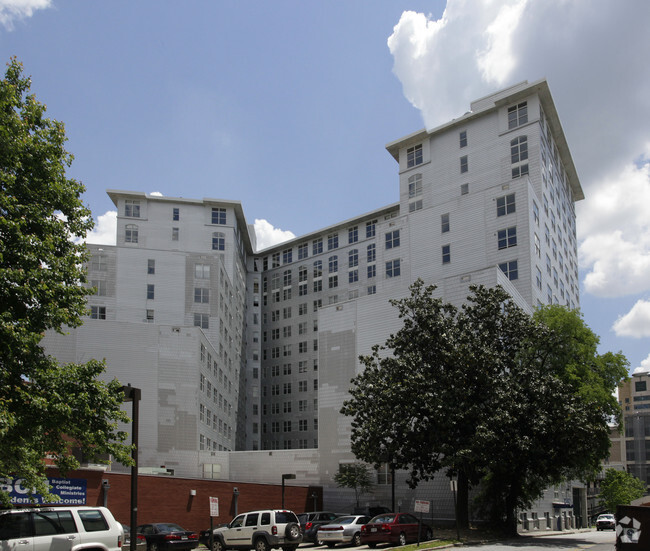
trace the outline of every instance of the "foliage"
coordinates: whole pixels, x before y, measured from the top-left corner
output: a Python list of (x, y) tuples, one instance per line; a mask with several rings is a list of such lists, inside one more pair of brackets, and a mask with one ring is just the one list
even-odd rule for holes
[[(626, 373), (624, 357), (618, 355), (601, 362), (594, 349), (582, 344), (593, 336), (576, 313), (561, 314), (554, 309), (545, 310), (550, 327), (540, 317), (531, 317), (521, 310), (502, 288), (469, 287), (472, 293), (460, 310), (435, 297), (435, 288), (418, 281), (411, 288), (411, 296), (393, 302), (404, 325), (381, 346), (375, 346), (371, 355), (360, 358), (366, 369), (352, 381), (351, 398), (345, 402), (341, 412), (352, 417), (352, 450), (359, 459), (375, 464), (390, 460), (409, 473), (409, 485), (431, 478), (442, 469), (448, 475), (458, 475), (458, 516), (460, 527), (468, 524), (468, 488), (480, 484), (480, 506), (510, 531), (516, 530), (515, 509), (528, 507), (546, 487), (567, 478), (591, 477), (608, 453), (602, 437), (608, 433), (607, 421), (619, 407), (608, 397)], [(557, 319), (572, 320), (575, 331), (568, 338)], [(565, 369), (563, 363), (568, 356), (576, 360)]]
[(600, 501), (607, 511), (615, 513), (617, 505), (628, 505), (633, 501), (645, 495), (646, 491), (646, 487), (645, 483), (635, 476), (624, 471), (609, 468), (605, 473), (605, 477), (601, 484)]
[(333, 478), (338, 487), (349, 488), (354, 489), (355, 495), (356, 507), (359, 508), (359, 502), (360, 496), (371, 491), (373, 486), (371, 471), (366, 464), (358, 462), (350, 464), (343, 464), (339, 465), (339, 470), (334, 474)]
[[(73, 242), (84, 237), (93, 224), (90, 212), (82, 203), (83, 184), (66, 178), (65, 171), (74, 158), (63, 148), (66, 140), (63, 123), (45, 118), (46, 107), (29, 94), (31, 81), (22, 75), (22, 65), (12, 58), (0, 86), (0, 343), (0, 477), (22, 477), (25, 486), (47, 496), (44, 457), (51, 456), (64, 472), (79, 465), (69, 452), (72, 447), (81, 447), (88, 458), (111, 452), (120, 461), (130, 463), (130, 448), (121, 444), (127, 435), (117, 430), (117, 422), (129, 420), (120, 409), (122, 398), (118, 381), (106, 384), (96, 380), (104, 366), (95, 360), (83, 365), (60, 366), (43, 352), (40, 343), (45, 331), (51, 329), (61, 332), (65, 326), (79, 326), (86, 307), (85, 272), (82, 265), (86, 258), (85, 245)], [(0, 491), (0, 502), (7, 503), (8, 495)]]

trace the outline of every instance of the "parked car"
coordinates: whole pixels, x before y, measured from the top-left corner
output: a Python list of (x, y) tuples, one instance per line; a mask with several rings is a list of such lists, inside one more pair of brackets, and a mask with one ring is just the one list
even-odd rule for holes
[[(129, 525), (122, 524), (124, 535), (124, 540), (123, 549), (130, 550), (130, 539), (131, 529)], [(147, 544), (145, 536), (141, 534), (137, 534), (136, 551), (147, 551)]]
[(63, 551), (72, 551), (91, 548), (97, 551), (122, 551), (123, 537), (123, 526), (116, 521), (110, 511), (103, 507), (73, 506), (69, 507), (42, 507), (26, 509), (12, 509), (0, 511), (0, 537), (2, 549), (20, 549), (32, 551), (48, 551), (52, 549), (59, 549)]
[(373, 548), (379, 543), (391, 543), (399, 545), (404, 545), (409, 542), (418, 541), (426, 541), (432, 539), (432, 530), (430, 526), (420, 522), (417, 518), (408, 513), (389, 513), (376, 516), (363, 526), (361, 532), (361, 543)]
[[(262, 510), (244, 513), (236, 516), (228, 525), (213, 529), (213, 546), (212, 551), (223, 551), (227, 549), (266, 551), (270, 549), (282, 547), (283, 551), (295, 551), (303, 540), (298, 519), (293, 511), (285, 510)], [(207, 534), (209, 546), (209, 529)]]
[(609, 530), (607, 529), (615, 530), (616, 523), (615, 518), (613, 514), (602, 514), (598, 516), (596, 522), (596, 526), (598, 531), (603, 530)]
[(361, 545), (361, 527), (371, 519), (367, 516), (363, 515), (349, 515), (339, 517), (335, 519), (329, 524), (322, 525), (318, 529), (317, 539), (325, 544), (330, 548), (334, 547), (337, 543), (345, 543), (357, 546)]
[(318, 527), (331, 522), (341, 514), (327, 511), (319, 511), (317, 512), (308, 512), (299, 514), (298, 517), (303, 535), (303, 539), (317, 545), (321, 544), (317, 538)]
[(198, 547), (198, 534), (184, 529), (178, 525), (173, 523), (152, 523), (150, 524), (144, 524), (137, 527), (137, 532), (145, 537), (148, 551), (177, 550), (189, 550)]

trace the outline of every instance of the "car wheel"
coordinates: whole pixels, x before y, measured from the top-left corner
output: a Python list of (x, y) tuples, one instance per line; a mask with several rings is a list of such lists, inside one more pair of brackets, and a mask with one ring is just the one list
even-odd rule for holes
[(327, 547), (331, 549), (335, 547), (336, 544), (333, 542), (328, 542), (327, 545)]
[(352, 545), (356, 547), (360, 546), (361, 544), (361, 540), (360, 533), (355, 533), (352, 539)]
[(255, 547), (255, 551), (269, 551), (269, 547), (268, 544), (264, 538), (258, 538), (255, 542), (254, 549)]
[[(285, 529), (285, 535), (286, 539), (290, 541), (294, 541), (298, 540), (301, 534), (300, 528), (298, 524), (294, 523), (288, 523)], [(261, 549), (256, 551), (262, 551)]]
[(368, 547), (374, 549), (376, 547), (377, 543), (368, 543)]
[(159, 546), (157, 543), (153, 542), (148, 545), (148, 551), (159, 551)]
[(216, 539), (214, 539), (212, 547), (212, 551), (223, 551), (223, 546), (220, 540)]
[(399, 533), (398, 544), (400, 546), (404, 546), (406, 543), (406, 536), (404, 532)]
[(325, 542), (319, 539), (318, 538), (315, 542), (316, 547), (317, 546), (321, 546), (325, 544)]

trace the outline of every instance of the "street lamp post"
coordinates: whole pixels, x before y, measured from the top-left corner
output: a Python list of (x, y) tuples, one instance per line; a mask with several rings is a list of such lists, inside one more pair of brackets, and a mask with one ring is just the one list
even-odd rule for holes
[(295, 479), (297, 475), (293, 474), (283, 474), (281, 475), (282, 479), (282, 509), (286, 508), (285, 507), (285, 480), (291, 479)]
[(138, 481), (138, 437), (139, 415), (139, 402), (141, 398), (141, 390), (130, 385), (121, 387), (124, 394), (124, 402), (132, 402), (132, 428), (131, 432), (132, 438), (132, 454), (133, 464), (131, 470), (131, 504), (130, 527), (131, 532), (130, 537), (130, 551), (136, 551), (137, 537), (137, 503)]

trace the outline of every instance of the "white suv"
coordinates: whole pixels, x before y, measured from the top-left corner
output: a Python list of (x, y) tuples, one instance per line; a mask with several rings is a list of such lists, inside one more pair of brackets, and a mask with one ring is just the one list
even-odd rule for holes
[(218, 528), (213, 531), (213, 544), (212, 551), (223, 551), (227, 549), (266, 551), (270, 549), (282, 547), (283, 551), (295, 551), (303, 539), (297, 516), (292, 511), (284, 510), (260, 510), (237, 515), (227, 526)]
[(0, 549), (5, 550), (36, 551), (48, 551), (52, 549), (59, 551), (80, 551), (84, 550), (103, 551), (121, 551), (123, 540), (123, 529), (107, 508), (101, 507), (65, 507), (42, 507), (26, 509), (12, 509), (0, 511)]

